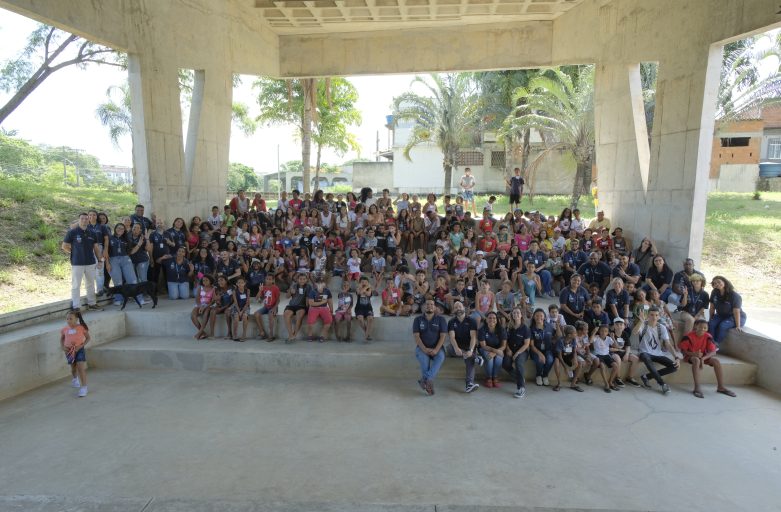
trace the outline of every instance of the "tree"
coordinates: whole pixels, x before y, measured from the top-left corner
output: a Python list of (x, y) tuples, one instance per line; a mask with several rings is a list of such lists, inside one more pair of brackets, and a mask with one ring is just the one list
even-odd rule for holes
[(321, 167), (321, 155), (323, 147), (327, 147), (336, 151), (341, 156), (350, 150), (361, 151), (356, 136), (348, 131), (349, 126), (360, 124), (361, 120), (360, 112), (354, 107), (359, 95), (353, 84), (343, 78), (331, 78), (329, 88), (321, 88), (318, 92), (318, 106), (319, 110), (312, 135), (312, 139), (316, 145), (316, 168), (315, 179), (318, 185)]
[[(771, 34), (765, 34), (729, 43), (724, 46), (722, 66), (716, 116), (716, 120), (729, 120), (758, 117), (764, 107), (781, 103), (781, 30)], [(778, 62), (773, 73), (763, 76), (761, 68), (764, 62), (774, 57)]]
[[(339, 136), (338, 130), (344, 129), (341, 136), (347, 137), (346, 127), (351, 124), (350, 119), (361, 119), (353, 106), (358, 97), (354, 87), (344, 78), (332, 78), (318, 79), (312, 78), (281, 80), (268, 78), (261, 78), (255, 82), (254, 87), (258, 92), (257, 101), (261, 112), (256, 120), (263, 125), (278, 124), (289, 124), (295, 126), (301, 139), (302, 149), (303, 184), (304, 192), (309, 192), (311, 184), (311, 147), (313, 139), (322, 141), (320, 146), (330, 146), (337, 143)], [(324, 124), (318, 124), (323, 116), (335, 116)], [(341, 104), (337, 109), (334, 104)]]
[(507, 71), (477, 72), (474, 77), (480, 92), (480, 113), (486, 129), (496, 130), (499, 136), (499, 140), (505, 147), (505, 174), (509, 177), (512, 173), (512, 156), (520, 143), (521, 161), (520, 168), (524, 173), (527, 168), (530, 151), (530, 129), (526, 128), (520, 132), (510, 129), (509, 133), (502, 130), (507, 126), (504, 122), (518, 104), (513, 97), (515, 90), (520, 87), (526, 87), (532, 77), (538, 74), (538, 70), (511, 70)]
[(542, 160), (555, 151), (567, 152), (574, 158), (576, 165), (576, 172), (570, 206), (576, 208), (581, 194), (588, 192), (591, 183), (595, 146), (593, 95), (594, 79), (594, 66), (584, 66), (576, 79), (559, 69), (547, 70), (544, 74), (531, 79), (528, 88), (518, 88), (513, 96), (517, 101), (524, 100), (504, 122), (509, 125), (506, 129), (522, 130), (528, 128), (538, 130), (545, 135), (546, 147), (530, 165), (530, 179), (533, 183), (533, 176)]
[(26, 141), (2, 134), (0, 134), (0, 172), (7, 174), (23, 177), (34, 175), (40, 172), (44, 165), (44, 157), (40, 149)]
[(227, 183), (227, 190), (230, 192), (235, 192), (241, 189), (248, 190), (257, 189), (259, 186), (259, 180), (253, 168), (240, 163), (231, 163), (229, 167)]
[(90, 63), (120, 66), (115, 50), (84, 39), (79, 36), (65, 32), (53, 27), (41, 24), (28, 37), (26, 46), (17, 57), (4, 62), (0, 71), (0, 89), (7, 93), (12, 93), (11, 97), (0, 109), (0, 125), (17, 108), (50, 76), (61, 69), (71, 66), (85, 67)]
[(110, 138), (115, 147), (119, 147), (121, 138), (129, 134), (132, 136), (132, 120), (129, 88), (129, 84), (127, 82), (118, 86), (111, 86), (106, 90), (107, 101), (98, 105), (96, 109), (96, 115), (102, 124), (108, 128)]
[(479, 114), (477, 97), (468, 74), (432, 74), (427, 77), (417, 77), (411, 82), (411, 87), (418, 84), (424, 87), (428, 94), (420, 95), (410, 91), (402, 94), (394, 99), (394, 123), (405, 120), (415, 121), (409, 140), (404, 149), (404, 155), (409, 161), (412, 148), (422, 143), (434, 141), (443, 155), (444, 193), (450, 193), (453, 169), (457, 166), (457, 159), (460, 148), (471, 144), (479, 127)]

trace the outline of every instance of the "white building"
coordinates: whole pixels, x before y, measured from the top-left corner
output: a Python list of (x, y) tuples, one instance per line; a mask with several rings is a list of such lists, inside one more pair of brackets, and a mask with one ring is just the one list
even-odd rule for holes
[(111, 165), (101, 165), (101, 169), (105, 174), (107, 178), (115, 184), (133, 184), (133, 175), (132, 168), (130, 167)]

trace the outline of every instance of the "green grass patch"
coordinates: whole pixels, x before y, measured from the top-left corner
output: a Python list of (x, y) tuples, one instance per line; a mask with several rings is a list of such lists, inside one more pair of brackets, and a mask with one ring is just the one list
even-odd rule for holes
[(28, 252), (21, 247), (15, 246), (8, 249), (8, 257), (11, 263), (18, 265), (24, 263), (26, 259)]
[(64, 261), (56, 261), (50, 264), (49, 269), (49, 273), (53, 278), (61, 280), (66, 280), (70, 279), (71, 273), (71, 267), (68, 261), (62, 260)]
[(60, 250), (60, 246), (61, 244), (59, 240), (55, 239), (47, 239), (43, 241), (42, 248), (44, 253), (49, 255), (53, 255), (57, 254)]

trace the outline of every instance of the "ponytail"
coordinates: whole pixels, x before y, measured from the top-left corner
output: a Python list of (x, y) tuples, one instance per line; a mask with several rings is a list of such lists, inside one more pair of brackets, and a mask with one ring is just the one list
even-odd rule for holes
[(83, 327), (85, 331), (89, 331), (89, 329), (80, 311), (73, 311), (68, 313), (68, 315), (72, 315), (71, 314), (75, 315), (79, 323), (79, 325)]

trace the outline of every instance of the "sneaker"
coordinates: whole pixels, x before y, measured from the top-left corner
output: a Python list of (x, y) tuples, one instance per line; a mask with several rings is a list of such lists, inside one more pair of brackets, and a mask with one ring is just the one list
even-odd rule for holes
[(641, 385), (641, 384), (631, 377), (630, 377), (626, 379), (626, 383), (627, 383), (635, 387), (640, 387)]
[(668, 395), (671, 391), (671, 390), (668, 384), (667, 385), (666, 383), (661, 386), (661, 391), (664, 395)]
[(76, 313), (81, 312), (81, 311), (80, 307), (71, 307), (70, 311)]
[(642, 387), (650, 389), (651, 387), (649, 383), (648, 379), (646, 375), (642, 375), (640, 378), (642, 383)]
[(517, 389), (513, 396), (516, 398), (524, 398), (526, 395), (526, 391), (525, 387), (522, 387)]
[(426, 380), (428, 381), (425, 381), (426, 389), (427, 394), (430, 396), (434, 395), (435, 393), (433, 385), (433, 383), (434, 382)]
[(466, 385), (465, 390), (466, 393), (470, 393), (479, 388), (479, 385), (475, 383), (470, 383)]
[(585, 383), (590, 386), (593, 385), (593, 379), (589, 377), (586, 377), (584, 380)]
[(612, 391), (620, 391), (620, 387), (619, 387), (614, 383), (609, 386)]
[(419, 379), (417, 382), (421, 389), (428, 394), (427, 386), (426, 385), (426, 381), (423, 379)]
[(81, 386), (78, 393), (78, 397), (83, 397), (87, 396), (88, 392), (88, 390), (87, 386)]
[(476, 356), (475, 357), (475, 364), (480, 367), (482, 367), (484, 364), (484, 360), (482, 356), (478, 355)]
[(545, 386), (549, 386), (550, 384), (548, 377), (543, 377), (542, 380), (543, 385)]
[(87, 308), (88, 311), (103, 311), (103, 308), (96, 304), (91, 304), (93, 305), (88, 305)]
[(541, 376), (537, 376), (535, 380), (537, 386), (542, 386), (543, 384), (543, 380)]
[(619, 378), (616, 378), (614, 381), (615, 385), (619, 387), (625, 387), (625, 383)]
[(73, 377), (71, 383), (71, 387), (75, 388), (79, 388), (82, 386), (78, 377)]

